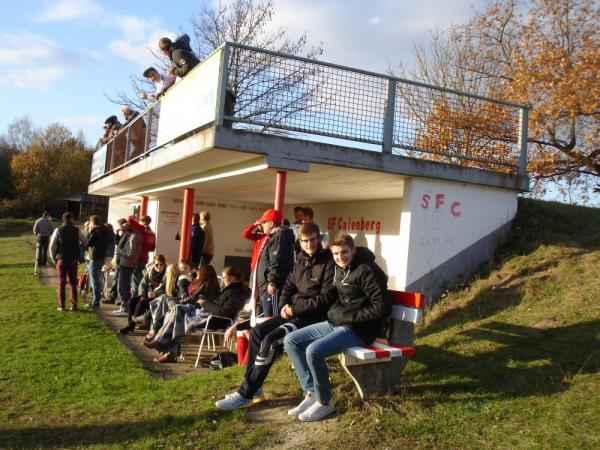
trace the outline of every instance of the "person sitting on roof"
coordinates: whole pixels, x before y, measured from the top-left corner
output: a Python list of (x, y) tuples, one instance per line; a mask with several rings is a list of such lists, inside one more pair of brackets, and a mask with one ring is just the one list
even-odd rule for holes
[(164, 37), (159, 40), (159, 47), (162, 53), (169, 58), (173, 65), (167, 70), (167, 76), (175, 76), (182, 78), (186, 75), (200, 62), (190, 47), (190, 38), (186, 33), (177, 38), (173, 43), (168, 37)]

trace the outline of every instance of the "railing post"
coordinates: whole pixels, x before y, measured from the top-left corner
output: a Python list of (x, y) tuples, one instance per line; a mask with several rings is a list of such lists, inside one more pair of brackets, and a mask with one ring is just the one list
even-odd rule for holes
[(114, 167), (115, 153), (115, 142), (113, 138), (107, 145), (107, 149), (109, 145), (110, 146), (111, 152), (110, 166), (109, 171), (112, 171)]
[(523, 176), (527, 175), (527, 151), (528, 129), (528, 109), (521, 107), (519, 115), (519, 134), (518, 138), (517, 145), (520, 150), (519, 169), (519, 174)]
[(148, 150), (149, 149), (151, 133), (152, 121), (153, 112), (155, 103), (147, 110), (146, 132), (143, 153), (145, 154)]
[(383, 147), (382, 149), (383, 153), (391, 153), (393, 145), (393, 131), (395, 110), (396, 92), (396, 81), (392, 79), (388, 79), (388, 87), (387, 98), (383, 131)]
[(225, 43), (222, 52), (220, 72), (220, 77), (218, 91), (218, 98), (216, 110), (216, 119), (215, 121), (217, 126), (223, 126), (225, 110), (225, 106), (227, 93), (229, 68), (230, 47), (229, 43)]
[(129, 160), (130, 152), (130, 137), (131, 127), (131, 123), (127, 126), (126, 137), (126, 144), (125, 151), (124, 162), (126, 162)]

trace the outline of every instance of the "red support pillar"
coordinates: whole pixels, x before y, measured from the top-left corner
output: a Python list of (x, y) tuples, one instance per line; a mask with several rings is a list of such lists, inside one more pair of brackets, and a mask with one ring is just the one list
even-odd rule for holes
[(285, 199), (286, 178), (287, 172), (285, 171), (277, 171), (276, 181), (274, 209), (283, 212), (283, 210)]
[(180, 246), (179, 259), (181, 260), (190, 258), (190, 247), (191, 231), (192, 217), (194, 206), (195, 189), (187, 188), (184, 191), (184, 195), (180, 236)]
[(146, 215), (147, 215), (148, 205), (148, 200), (149, 200), (148, 196), (142, 196), (141, 199), (141, 205), (140, 207), (138, 221), (142, 217)]

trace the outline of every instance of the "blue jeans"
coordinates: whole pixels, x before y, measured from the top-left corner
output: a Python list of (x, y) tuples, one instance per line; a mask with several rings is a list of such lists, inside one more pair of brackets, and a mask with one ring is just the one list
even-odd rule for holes
[(295, 369), (303, 391), (314, 393), (316, 400), (325, 403), (329, 403), (331, 399), (331, 388), (329, 381), (328, 369), (325, 359), (330, 356), (340, 353), (347, 348), (364, 344), (364, 341), (348, 328), (343, 326), (334, 327), (330, 322), (326, 321), (311, 325), (288, 334), (284, 340), (285, 349)]
[(37, 236), (36, 255), (37, 261), (39, 265), (45, 265), (47, 262), (47, 253), (49, 242), (49, 236)]
[(131, 287), (133, 268), (128, 268), (121, 265), (119, 269), (118, 280), (118, 292), (121, 299), (121, 309), (127, 310), (128, 303), (131, 297)]
[(88, 264), (88, 268), (93, 294), (93, 305), (99, 306), (102, 293), (103, 282), (102, 269), (104, 260), (91, 260)]

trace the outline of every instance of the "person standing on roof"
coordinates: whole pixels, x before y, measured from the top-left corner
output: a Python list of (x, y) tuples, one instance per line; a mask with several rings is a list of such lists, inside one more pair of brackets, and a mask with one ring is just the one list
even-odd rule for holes
[(155, 101), (170, 87), (175, 83), (176, 77), (171, 75), (172, 76), (165, 76), (161, 74), (153, 67), (149, 67), (143, 72), (143, 76), (149, 80), (153, 85), (155, 89), (155, 93), (149, 93), (142, 91), (139, 92), (139, 97), (144, 100)]
[(168, 37), (164, 37), (159, 40), (159, 47), (162, 53), (169, 58), (173, 65), (167, 70), (167, 76), (176, 76), (180, 78), (184, 77), (200, 62), (194, 53), (190, 46), (190, 38), (186, 33), (177, 38), (173, 43)]

